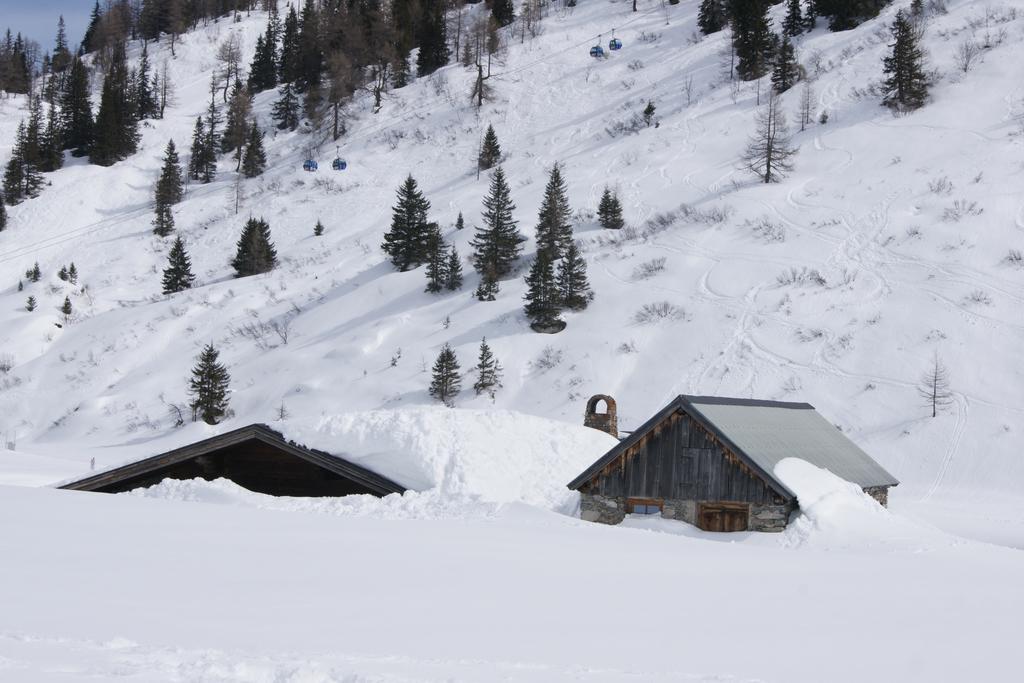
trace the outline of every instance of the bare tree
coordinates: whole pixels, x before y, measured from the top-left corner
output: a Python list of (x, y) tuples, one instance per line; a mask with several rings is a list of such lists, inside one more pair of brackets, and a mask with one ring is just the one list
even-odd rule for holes
[(924, 401), (926, 407), (930, 407), (932, 411), (932, 418), (936, 417), (939, 409), (951, 405), (954, 399), (950, 387), (948, 372), (937, 353), (933, 357), (932, 365), (924, 374), (918, 387), (918, 394)]
[(756, 115), (757, 128), (741, 158), (743, 167), (759, 176), (764, 183), (777, 182), (793, 169), (792, 158), (797, 152), (792, 146), (785, 115), (782, 110), (779, 94), (772, 92), (765, 105)]
[(812, 117), (814, 105), (814, 91), (811, 79), (809, 77), (804, 79), (801, 94), (799, 115), (800, 121), (800, 130), (804, 131), (808, 125), (812, 123), (813, 119)]
[(959, 44), (954, 53), (955, 62), (958, 68), (964, 73), (969, 72), (980, 55), (981, 50), (978, 44), (970, 38)]
[(227, 102), (229, 90), (234, 81), (240, 77), (240, 67), (242, 56), (241, 46), (237, 35), (232, 34), (218, 47), (217, 58), (221, 66), (219, 75), (223, 80), (223, 89), (222, 96), (225, 103)]
[(159, 113), (159, 117), (163, 119), (166, 107), (170, 104), (174, 104), (174, 85), (170, 77), (168, 65), (166, 60), (162, 63), (159, 77), (158, 88), (156, 95), (158, 103)]

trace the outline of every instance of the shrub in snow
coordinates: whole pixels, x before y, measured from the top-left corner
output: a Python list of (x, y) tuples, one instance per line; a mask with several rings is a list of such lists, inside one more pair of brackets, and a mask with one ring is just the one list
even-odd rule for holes
[(632, 275), (632, 279), (637, 280), (642, 280), (650, 278), (656, 275), (664, 270), (667, 259), (666, 257), (658, 257), (640, 264), (634, 268)]
[(539, 356), (530, 363), (531, 367), (541, 372), (547, 371), (561, 364), (564, 355), (562, 350), (549, 345), (544, 347)]
[(682, 320), (685, 316), (685, 310), (678, 306), (667, 301), (662, 301), (643, 305), (634, 315), (633, 319), (636, 324), (647, 324), (656, 323), (663, 320)]

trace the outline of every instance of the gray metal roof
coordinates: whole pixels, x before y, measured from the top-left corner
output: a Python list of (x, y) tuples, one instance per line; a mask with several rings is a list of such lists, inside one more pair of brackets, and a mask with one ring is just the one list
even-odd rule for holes
[(577, 489), (635, 444), (647, 433), (677, 410), (689, 415), (718, 437), (724, 445), (745, 461), (777, 491), (792, 497), (796, 495), (774, 477), (774, 465), (786, 457), (800, 458), (862, 487), (896, 486), (899, 482), (838, 429), (819, 414), (810, 404), (746, 399), (680, 395), (570, 483), (568, 488)]

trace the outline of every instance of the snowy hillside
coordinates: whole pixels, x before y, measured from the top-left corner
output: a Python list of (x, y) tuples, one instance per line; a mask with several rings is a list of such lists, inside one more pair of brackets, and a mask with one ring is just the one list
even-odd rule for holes
[[(949, 0), (929, 14), (923, 42), (935, 81), (927, 107), (895, 118), (875, 94), (898, 2), (856, 29), (832, 34), (823, 26), (796, 39), (798, 59), (813, 78), (813, 124), (799, 131), (800, 86), (782, 96), (798, 148), (794, 172), (779, 184), (762, 185), (738, 163), (767, 86), (729, 81), (728, 31), (700, 37), (695, 2), (582, 0), (575, 9), (552, 5), (537, 38), (510, 36), (488, 82), (495, 96), (479, 110), (468, 99), (475, 72), (455, 64), (386, 94), (379, 113), (362, 91), (345, 110), (348, 131), (337, 145), (305, 124), (294, 134), (272, 130), (273, 91), (258, 95), (253, 109), (267, 133), (268, 171), (241, 182), (226, 158), (213, 184), (191, 184), (175, 222), (192, 258), (197, 288), (166, 298), (159, 282), (172, 240), (151, 233), (153, 188), (168, 139), (186, 155), (196, 116), (204, 112), (218, 44), (237, 34), (247, 63), (268, 17), (260, 12), (198, 28), (175, 46), (149, 45), (151, 63), (167, 65), (176, 93), (164, 119), (143, 124), (141, 152), (107, 169), (71, 159), (38, 197), (11, 208), (0, 244), (0, 681), (70, 680), (211, 681), (807, 681), (1012, 681), (1024, 574), (1024, 372), (1018, 358), (1024, 332), (1024, 214), (1024, 10), (1017, 1)], [(581, 522), (565, 484), (615, 442), (582, 424), (585, 401), (596, 392), (616, 397), (620, 430), (633, 430), (679, 393), (807, 401), (900, 479), (887, 512), (842, 481), (801, 461), (782, 461), (775, 473), (800, 499), (802, 513), (783, 534), (711, 534), (675, 521), (634, 516), (615, 528)], [(118, 496), (48, 490), (48, 485), (254, 423), (263, 422), (298, 442), (344, 455), (417, 489), (402, 496), (293, 499), (254, 494), (229, 481), (172, 481)], [(595, 300), (557, 335), (533, 333), (523, 312), (524, 275), (536, 251), (533, 234), (548, 169), (562, 163)], [(468, 254), (489, 174), (476, 175), (477, 148), (488, 124), (498, 133), (521, 232), (530, 237), (515, 277), (503, 281), (496, 302), (478, 302)], [(423, 268), (397, 273), (380, 249), (398, 186), (412, 172), (432, 205), (430, 215), (461, 254), (467, 282), (460, 292), (428, 295)], [(232, 375), (231, 416), (220, 425), (174, 424), (195, 356), (213, 341)], [(474, 395), (469, 374), (452, 410), (429, 397), (430, 365), (447, 342), (468, 372), (485, 336), (506, 372), (496, 397)], [(268, 275), (236, 279), (229, 260), (248, 217), (266, 218), (282, 264)], [(933, 419), (917, 391), (936, 353), (949, 370), (953, 403)], [(619, 189), (628, 227), (601, 230), (593, 214), (605, 186)], [(7, 159), (26, 101), (0, 97), (0, 163)], [(966, 39), (988, 46), (966, 72), (953, 54)], [(587, 49), (614, 32), (625, 48), (597, 61)], [(656, 105), (655, 126), (632, 125), (649, 100)], [(76, 286), (56, 278), (73, 261), (80, 275)], [(36, 261), (44, 278), (16, 287)], [(310, 152), (321, 162), (316, 175), (300, 169)], [(69, 324), (57, 312), (66, 295), (74, 305)], [(344, 172), (328, 170), (337, 153), (349, 162)]]

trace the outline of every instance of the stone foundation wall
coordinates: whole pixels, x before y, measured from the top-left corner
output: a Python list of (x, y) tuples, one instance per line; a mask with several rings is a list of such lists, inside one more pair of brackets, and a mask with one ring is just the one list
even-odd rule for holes
[(866, 487), (863, 491), (873, 498), (883, 507), (887, 507), (888, 499), (888, 487)]
[[(622, 522), (626, 514), (626, 498), (615, 498), (583, 493), (581, 497), (581, 520), (614, 525)], [(782, 505), (751, 505), (747, 528), (752, 531), (769, 532), (781, 532), (786, 528), (790, 515), (796, 508), (795, 504)], [(681, 521), (696, 526), (698, 502), (693, 500), (665, 499), (661, 517)]]
[(581, 520), (613, 525), (621, 523), (625, 516), (625, 499), (606, 497), (594, 494), (581, 493)]
[(750, 531), (768, 532), (780, 532), (786, 529), (791, 513), (798, 508), (795, 504), (769, 505), (751, 505), (748, 527)]

